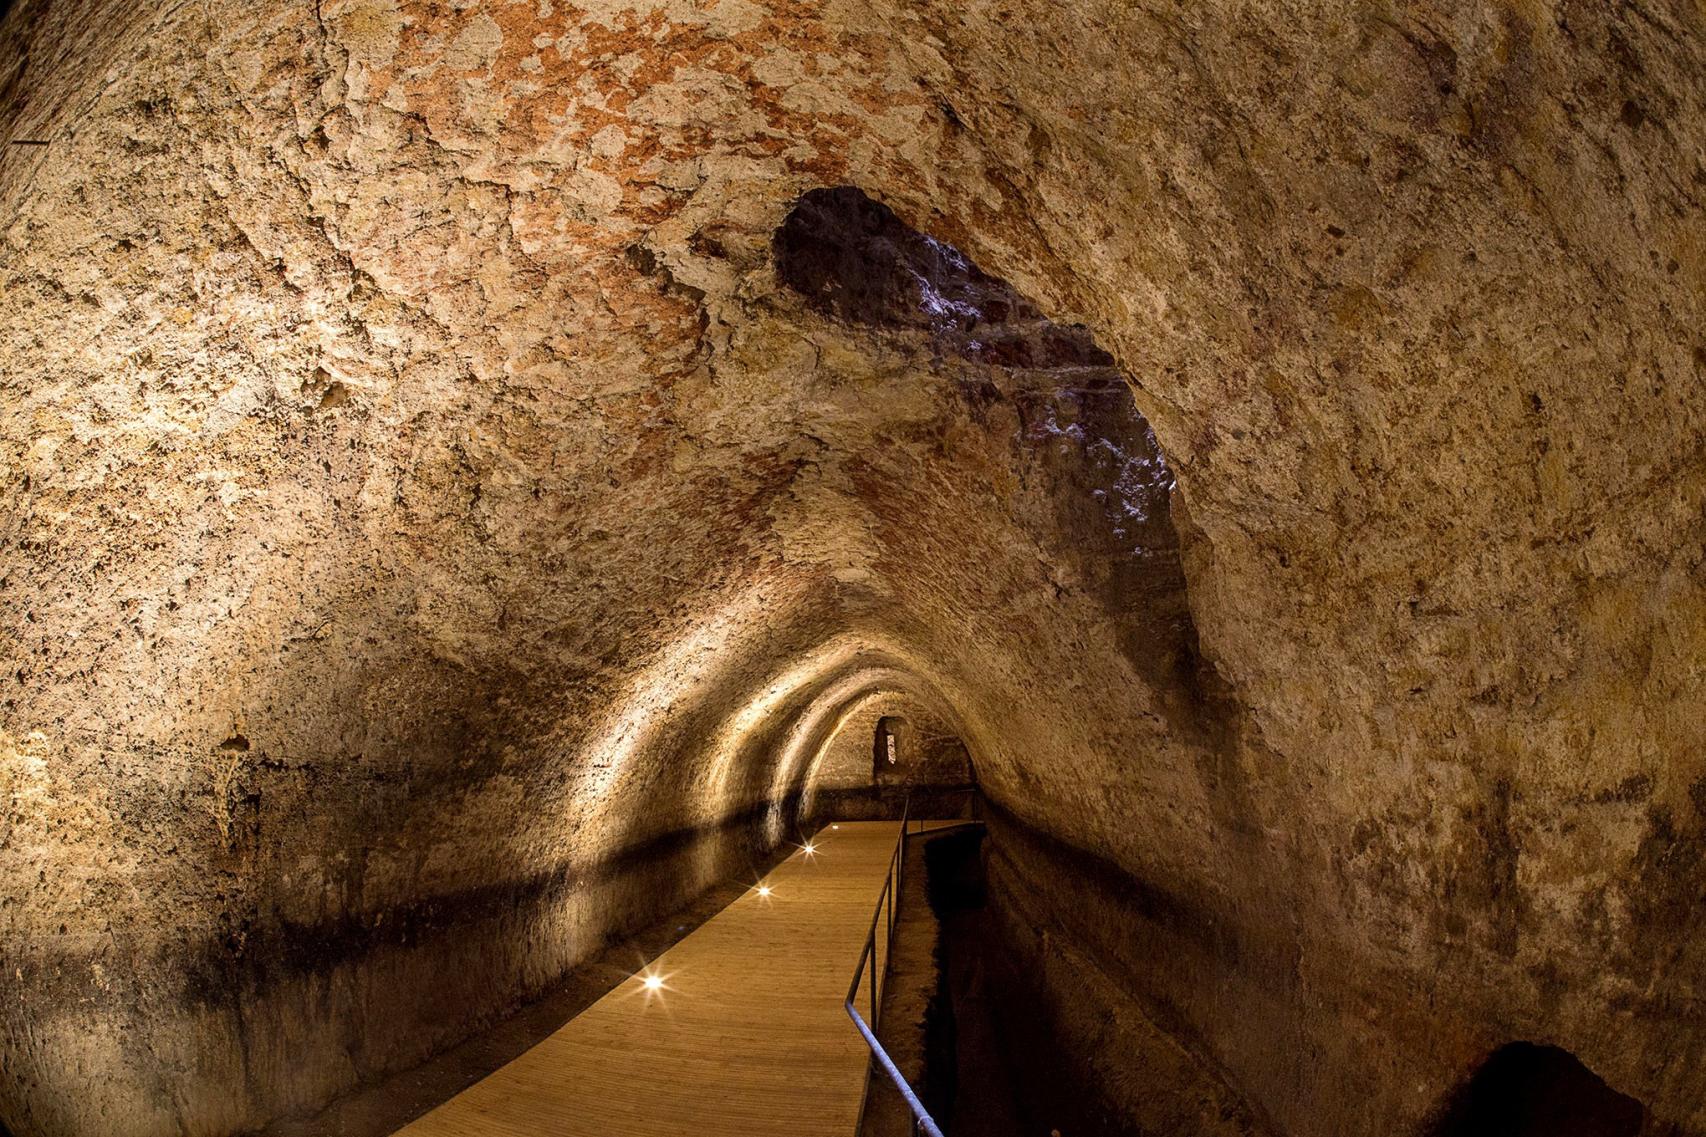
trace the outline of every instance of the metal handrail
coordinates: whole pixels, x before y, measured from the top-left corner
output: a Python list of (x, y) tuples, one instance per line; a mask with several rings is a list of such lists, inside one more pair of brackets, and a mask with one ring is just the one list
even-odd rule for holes
[[(860, 954), (844, 1006), (878, 1063), (905, 1100), (914, 1117), (916, 1131), (931, 1137), (944, 1137), (941, 1131), (877, 1038), (873, 1028), (880, 1020), (880, 990), (892, 952), (894, 936), (897, 927), (896, 906), (904, 876), (904, 848), (910, 822), (910, 794), (903, 807), (900, 830), (882, 890), (879, 895), (869, 930)], [(871, 1018), (869, 1024), (860, 1014), (856, 1005), (858, 990), (869, 960), (871, 964), (870, 990)], [(879, 961), (876, 944), (877, 924), (887, 911), (885, 942), (882, 956)], [(860, 1114), (862, 1122), (864, 1104), (862, 1100)]]

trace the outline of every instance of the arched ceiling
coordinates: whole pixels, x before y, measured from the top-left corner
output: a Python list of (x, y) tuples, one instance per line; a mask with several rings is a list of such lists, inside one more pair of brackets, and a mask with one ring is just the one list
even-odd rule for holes
[[(437, 4), (384, 0), (138, 5), (22, 1), (4, 17), (8, 142), (0, 154), (0, 470), (6, 478), (0, 926), (14, 993), (0, 1028), (0, 1117), (24, 1132), (234, 1133), (294, 1113), (440, 1049), (560, 975), (598, 939), (723, 871), (866, 683), (907, 691), (961, 724), (989, 798), (1019, 825), (1100, 859), (1139, 903), (1062, 914), (1112, 984), (1284, 1133), (1412, 1131), (1469, 1063), (1513, 1035), (1559, 1043), (1667, 1120), (1701, 1126), (1706, 1040), (1677, 1024), (1705, 967), (1698, 930), (1702, 500), (1701, 12), (1683, 3), (1623, 7), (865, 3), (861, 0)], [(854, 323), (778, 277), (774, 237), (802, 193), (852, 185), (1011, 283), (1059, 326), (1081, 320), (1116, 360), (1177, 479), (1167, 543), (1132, 539), (1107, 496), (1147, 435), (1108, 387), (965, 354), (929, 328)]]

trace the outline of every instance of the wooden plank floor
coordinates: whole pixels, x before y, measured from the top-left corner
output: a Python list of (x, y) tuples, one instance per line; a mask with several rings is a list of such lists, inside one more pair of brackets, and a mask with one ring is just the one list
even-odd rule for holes
[(897, 822), (843, 822), (814, 836), (815, 855), (797, 852), (769, 873), (770, 897), (750, 891), (656, 959), (644, 971), (664, 977), (664, 989), (648, 992), (640, 975), (628, 980), (526, 1053), (400, 1131), (406, 1137), (664, 1137), (853, 1135), (867, 1076), (867, 1050), (841, 1005), (890, 862), (899, 827)]

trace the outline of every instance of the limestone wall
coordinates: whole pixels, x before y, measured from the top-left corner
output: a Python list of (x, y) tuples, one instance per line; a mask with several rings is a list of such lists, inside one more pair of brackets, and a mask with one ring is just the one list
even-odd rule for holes
[[(0, 22), (6, 137), (0, 179), (0, 1119), (20, 1134), (228, 1134), (297, 1112), (445, 1046), (789, 827), (830, 709), (874, 683), (939, 707), (975, 755), (979, 783), (1017, 825), (1098, 859), (1136, 914), (1059, 913), (1076, 950), (1282, 1133), (1412, 1133), (1486, 1051), (1515, 1037), (1561, 1045), (1665, 1121), (1706, 1130), (1700, 884), (1706, 801), (1702, 695), (1706, 113), (1698, 6), (1259, 3), (603, 2), (19, 3)], [(1013, 284), (1059, 327), (1082, 321), (1129, 384), (1154, 436), (1101, 386), (1070, 394), (1046, 360), (981, 357), (923, 327), (857, 324), (778, 280), (772, 238), (802, 192), (855, 185)], [(1109, 500), (1136, 456), (1165, 453), (1166, 475)], [(1138, 536), (1109, 503), (1150, 503)]]

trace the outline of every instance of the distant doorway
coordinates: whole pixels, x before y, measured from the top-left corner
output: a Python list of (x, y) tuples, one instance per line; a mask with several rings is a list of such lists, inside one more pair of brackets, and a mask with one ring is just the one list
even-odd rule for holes
[(905, 717), (890, 715), (880, 717), (875, 725), (873, 745), (873, 779), (879, 782), (899, 780), (905, 777), (907, 767), (912, 764), (912, 726)]

